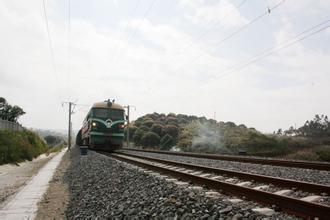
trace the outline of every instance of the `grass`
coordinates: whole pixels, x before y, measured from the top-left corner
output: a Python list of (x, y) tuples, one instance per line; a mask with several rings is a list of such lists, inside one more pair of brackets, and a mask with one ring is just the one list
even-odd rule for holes
[(16, 163), (28, 160), (30, 161), (39, 156), (40, 154), (45, 153), (49, 150), (49, 146), (35, 133), (29, 130), (18, 131), (0, 130), (0, 164), (12, 163)]
[(52, 147), (51, 146), (47, 152), (47, 154), (58, 152), (62, 150), (62, 149), (66, 147), (66, 145), (65, 144), (62, 144)]
[(304, 160), (315, 161), (321, 161), (330, 162), (330, 146), (328, 145), (322, 145), (324, 146), (320, 146), (308, 148), (304, 148), (300, 150), (298, 150), (292, 153), (285, 156), (285, 158), (290, 159)]

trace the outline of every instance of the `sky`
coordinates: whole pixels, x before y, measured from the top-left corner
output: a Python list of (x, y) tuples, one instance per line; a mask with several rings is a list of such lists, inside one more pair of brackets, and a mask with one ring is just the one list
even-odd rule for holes
[(330, 1), (324, 0), (144, 0), (44, 0), (45, 12), (43, 6), (43, 0), (1, 0), (0, 5), (0, 96), (6, 98), (9, 103), (21, 106), (27, 113), (18, 120), (26, 127), (49, 129), (67, 129), (68, 113), (68, 106), (61, 103), (71, 101), (77, 103), (72, 119), (74, 129), (79, 129), (91, 105), (96, 102), (114, 98), (118, 104), (132, 105), (131, 120), (151, 112), (184, 114), (202, 116), (220, 121), (231, 121), (237, 124), (244, 124), (264, 132), (271, 132), (280, 128), (286, 129), (292, 126), (300, 126), (317, 114), (330, 115), (330, 104), (329, 100), (330, 88)]

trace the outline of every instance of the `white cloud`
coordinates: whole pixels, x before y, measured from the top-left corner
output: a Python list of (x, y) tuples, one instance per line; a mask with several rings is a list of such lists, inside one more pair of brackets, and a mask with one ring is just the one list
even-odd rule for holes
[[(328, 103), (323, 101), (329, 92), (328, 62), (330, 54), (311, 51), (302, 44), (268, 58), (226, 78), (214, 79), (221, 71), (241, 61), (236, 53), (232, 60), (225, 55), (215, 55), (218, 49), (201, 47), (201, 42), (196, 42), (192, 36), (176, 25), (160, 22), (156, 19), (140, 19), (134, 17), (121, 23), (128, 26), (127, 32), (122, 32), (113, 26), (97, 25), (83, 18), (72, 18), (72, 44), (71, 77), (67, 75), (67, 31), (65, 21), (49, 19), (58, 76), (58, 83), (52, 71), (46, 31), (40, 1), (1, 1), (0, 6), (0, 28), (4, 34), (0, 35), (0, 94), (11, 102), (22, 106), (29, 113), (22, 118), (22, 122), (28, 127), (57, 128), (66, 128), (67, 117), (65, 108), (61, 108), (60, 102), (78, 99), (79, 103), (88, 104), (108, 98), (115, 98), (119, 103), (137, 105), (137, 111), (132, 113), (134, 117), (154, 111), (181, 113), (212, 117), (215, 110), (219, 120), (232, 121), (265, 130), (289, 127), (292, 123), (306, 120), (314, 114), (330, 108)], [(217, 20), (233, 6), (229, 1), (223, 1), (219, 4), (207, 4), (203, 1), (182, 1), (180, 10), (194, 23), (206, 24), (210, 21)], [(278, 43), (295, 34), (292, 22), (288, 19), (274, 24), (281, 26), (270, 34)], [(236, 10), (221, 24), (229, 26), (243, 24), (246, 20)], [(75, 114), (73, 120), (75, 128), (79, 128), (88, 108)], [(55, 6), (59, 3), (55, 1), (48, 4), (48, 11), (55, 14), (59, 13)], [(251, 37), (248, 42), (256, 39)], [(122, 1), (117, 1), (119, 7)], [(244, 45), (239, 50), (245, 50)]]
[(213, 4), (208, 4), (202, 0), (181, 0), (180, 3), (181, 7), (185, 10), (185, 16), (187, 20), (195, 24), (202, 26), (212, 26), (216, 25), (232, 27), (230, 26), (238, 26), (244, 24), (248, 22), (246, 18), (242, 15), (232, 2), (228, 0), (218, 1)]

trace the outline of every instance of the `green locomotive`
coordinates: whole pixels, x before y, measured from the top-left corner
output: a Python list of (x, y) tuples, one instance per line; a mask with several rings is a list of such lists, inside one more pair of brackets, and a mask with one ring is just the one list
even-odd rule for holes
[(97, 149), (110, 151), (118, 149), (122, 147), (124, 138), (125, 117), (124, 108), (118, 104), (113, 101), (107, 100), (107, 101), (96, 103), (94, 104), (88, 113), (83, 123), (83, 127), (79, 131), (77, 135), (76, 140), (77, 145), (83, 145), (87, 146), (91, 149)]

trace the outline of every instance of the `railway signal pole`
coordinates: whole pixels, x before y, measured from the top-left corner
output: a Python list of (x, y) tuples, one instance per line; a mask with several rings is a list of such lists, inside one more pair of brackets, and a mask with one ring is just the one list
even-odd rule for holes
[(129, 148), (129, 130), (130, 116), (130, 105), (128, 105), (127, 108), (127, 148)]
[(127, 108), (127, 118), (126, 116), (127, 124), (127, 129), (126, 136), (127, 134), (126, 140), (127, 144), (127, 148), (129, 148), (130, 144), (129, 145), (130, 140), (129, 137), (129, 133), (130, 117), (130, 107), (134, 107), (136, 110), (136, 107), (135, 106), (127, 105), (128, 106), (124, 106), (124, 108)]

